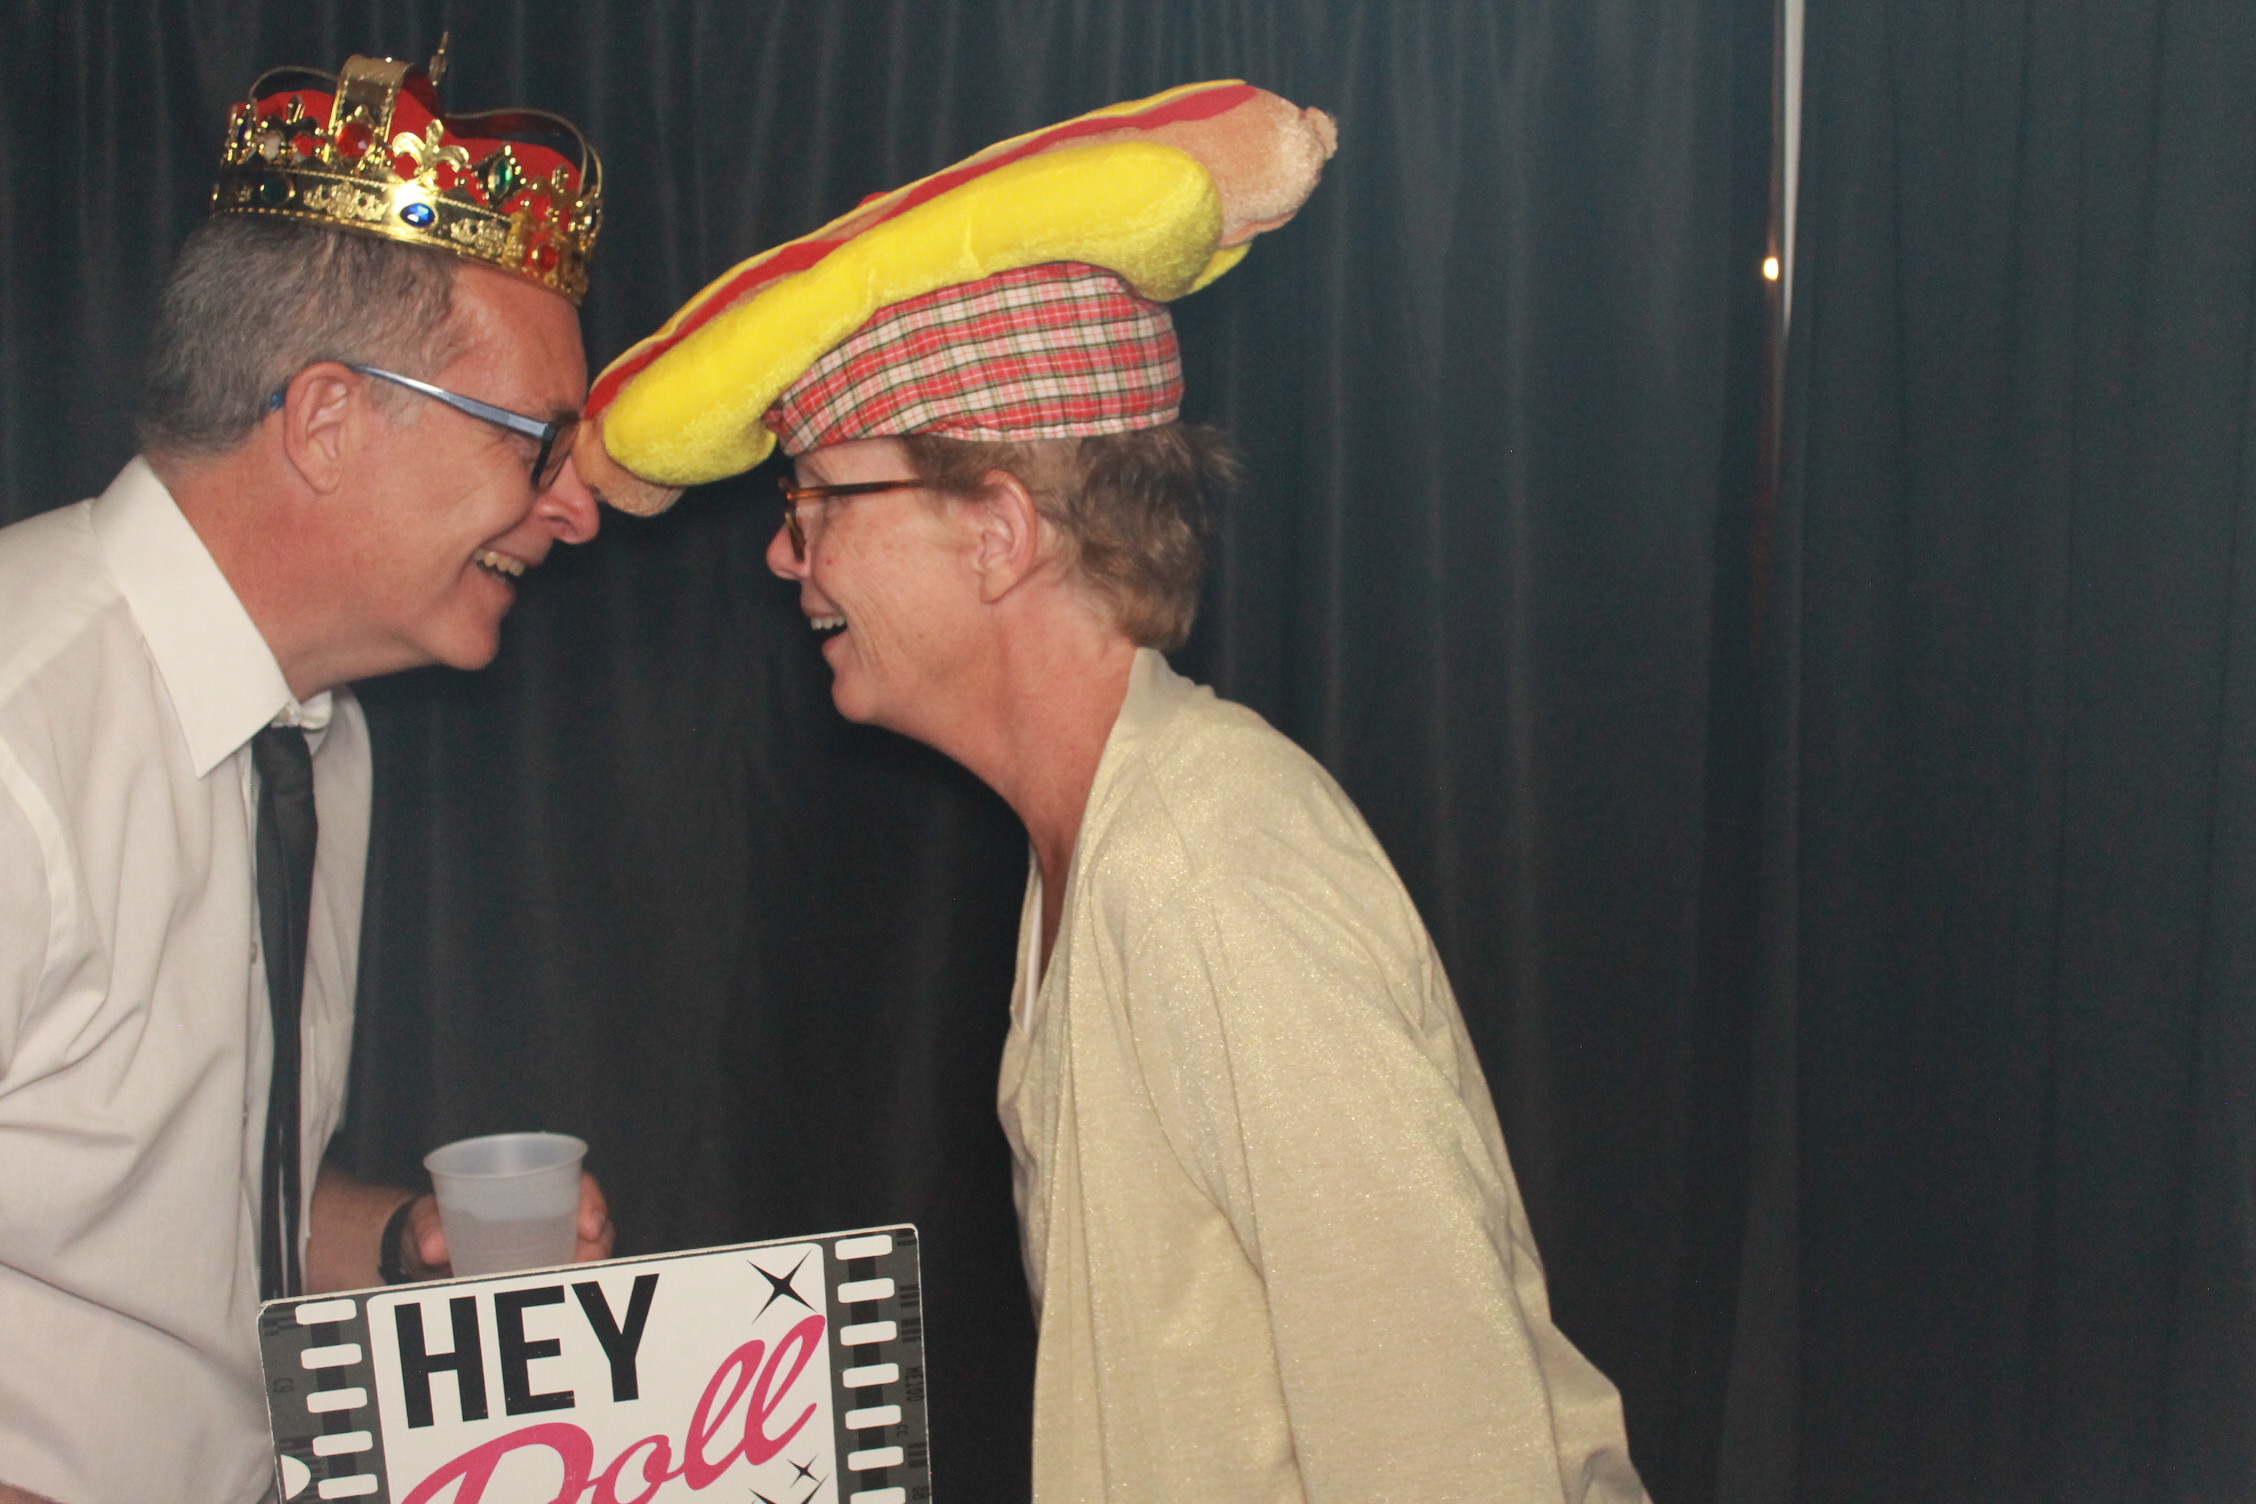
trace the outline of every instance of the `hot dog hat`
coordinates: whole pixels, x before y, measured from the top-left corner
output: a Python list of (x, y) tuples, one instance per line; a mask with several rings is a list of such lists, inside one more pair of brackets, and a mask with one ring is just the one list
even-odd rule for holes
[(1191, 84), (1002, 142), (940, 172), (871, 199), (817, 231), (738, 263), (610, 365), (593, 384), (575, 454), (580, 475), (612, 506), (646, 516), (670, 507), (682, 488), (739, 474), (766, 459), (780, 438), (789, 454), (859, 438), (929, 432), (981, 438), (1029, 438), (1120, 432), (1174, 420), (1181, 396), (1180, 360), (1165, 302), (1201, 288), (1241, 260), (1253, 236), (1286, 223), (1306, 200), (1337, 141), (1331, 118), (1239, 81)]

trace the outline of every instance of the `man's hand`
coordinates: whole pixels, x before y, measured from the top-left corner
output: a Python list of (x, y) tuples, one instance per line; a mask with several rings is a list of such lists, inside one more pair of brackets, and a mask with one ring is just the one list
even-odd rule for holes
[(55, 1504), (52, 1500), (0, 1481), (0, 1504)]
[[(406, 1240), (406, 1264), (418, 1278), (441, 1278), (451, 1272), (450, 1257), (435, 1197), (428, 1193), (417, 1199), (409, 1218)], [(608, 1215), (607, 1200), (596, 1180), (583, 1169), (581, 1180), (575, 1263), (610, 1258), (616, 1233)]]
[[(408, 1271), (415, 1278), (440, 1278), (452, 1272), (434, 1196), (426, 1192), (419, 1197), (402, 1188), (366, 1184), (331, 1163), (324, 1163), (314, 1191), (307, 1260), (308, 1292), (370, 1288), (383, 1283), (378, 1271), (383, 1231), (393, 1212), (412, 1199), (403, 1251)], [(575, 1261), (582, 1262), (610, 1257), (615, 1237), (604, 1194), (594, 1178), (583, 1171)], [(5, 1493), (0, 1493), (0, 1504), (14, 1504)]]

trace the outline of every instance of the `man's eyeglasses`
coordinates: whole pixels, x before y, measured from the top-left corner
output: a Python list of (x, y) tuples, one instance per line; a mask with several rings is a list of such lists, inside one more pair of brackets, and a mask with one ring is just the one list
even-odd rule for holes
[[(346, 363), (346, 368), (364, 376), (385, 380), (424, 395), (477, 419), (535, 440), (539, 446), (530, 471), (535, 492), (545, 492), (555, 481), (572, 450), (579, 421), (578, 414), (547, 421), (471, 398), (412, 377), (369, 365)], [(285, 393), (279, 389), (268, 398), (269, 410), (279, 410), (285, 403)]]
[(911, 479), (804, 486), (797, 485), (792, 475), (778, 476), (779, 486), (785, 499), (784, 516), (786, 529), (795, 561), (804, 562), (807, 556), (807, 539), (799, 517), (799, 509), (806, 502), (895, 490), (921, 488), (925, 482)]

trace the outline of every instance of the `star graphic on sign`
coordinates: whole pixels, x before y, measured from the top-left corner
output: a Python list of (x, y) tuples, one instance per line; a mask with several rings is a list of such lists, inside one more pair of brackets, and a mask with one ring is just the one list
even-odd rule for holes
[(819, 1486), (820, 1480), (815, 1478), (810, 1466), (803, 1465), (786, 1457), (787, 1463), (796, 1471), (800, 1478), (814, 1482)]
[(821, 1487), (821, 1483), (819, 1479), (800, 1500), (796, 1501), (796, 1504), (809, 1504)]
[(757, 1500), (761, 1504), (778, 1504), (778, 1501), (772, 1499), (755, 1489), (750, 1490), (753, 1499)]
[(794, 1287), (795, 1278), (812, 1254), (804, 1253), (801, 1259), (787, 1275), (779, 1277), (771, 1273), (754, 1261), (746, 1260), (770, 1285), (771, 1293), (755, 1316), (755, 1322), (763, 1315), (768, 1307), (778, 1298), (790, 1298), (807, 1309), (813, 1310), (797, 1293)]

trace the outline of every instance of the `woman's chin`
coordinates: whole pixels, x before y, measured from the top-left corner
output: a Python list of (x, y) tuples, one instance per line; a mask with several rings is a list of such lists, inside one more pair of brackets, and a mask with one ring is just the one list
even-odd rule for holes
[(848, 653), (833, 651), (832, 644), (837, 641), (835, 637), (824, 642), (823, 653), (833, 672), (832, 701), (839, 714), (850, 721), (865, 723), (871, 719), (873, 708)]

